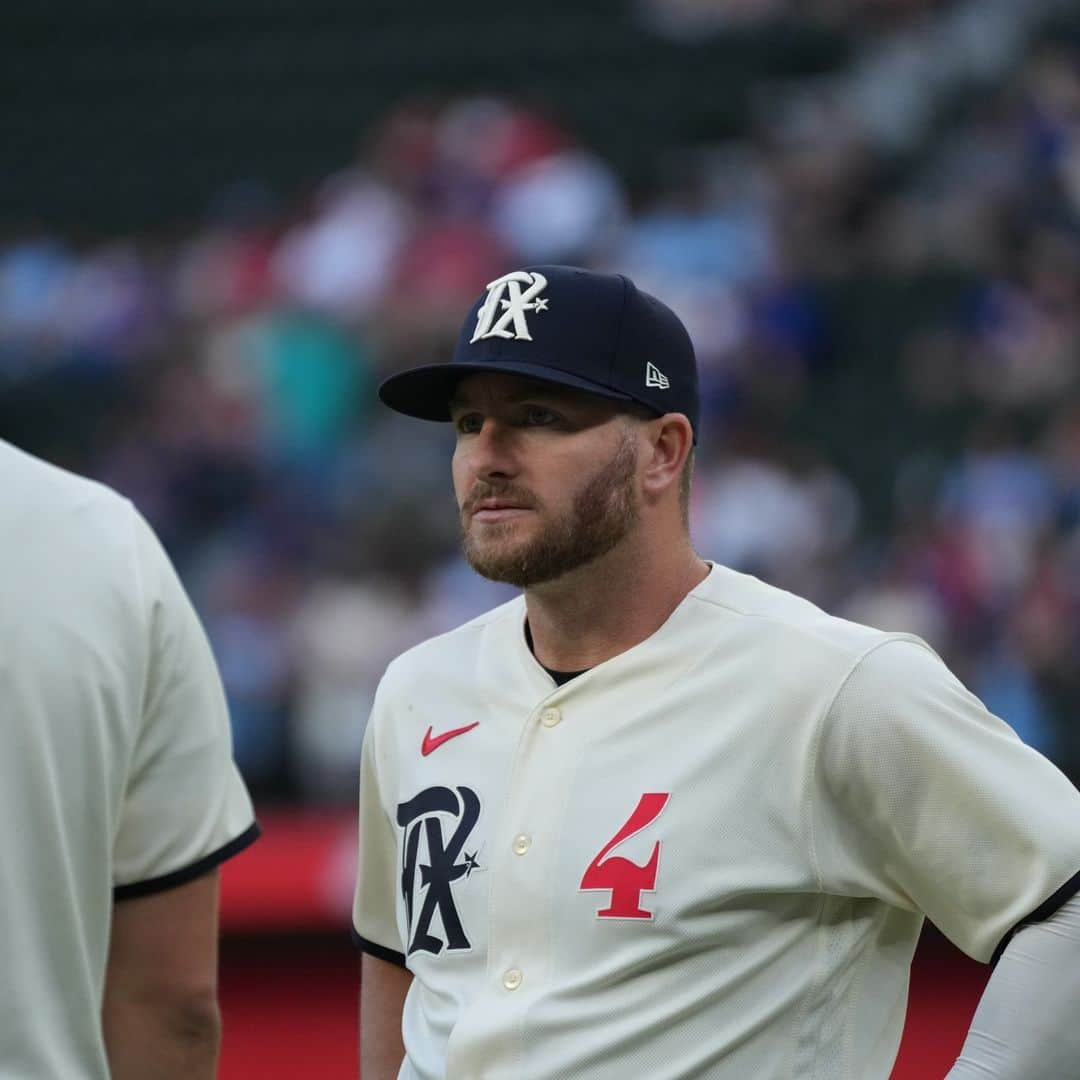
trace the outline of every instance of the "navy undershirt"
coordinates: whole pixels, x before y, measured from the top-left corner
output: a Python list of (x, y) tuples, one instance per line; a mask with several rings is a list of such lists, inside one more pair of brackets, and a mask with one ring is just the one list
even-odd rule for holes
[[(579, 671), (569, 672), (555, 670), (547, 667), (541, 664), (552, 679), (555, 681), (556, 685), (561, 686), (589, 670), (590, 669), (583, 669)], [(535, 655), (530, 627), (526, 620), (525, 631), (526, 641), (531, 652)]]
[(550, 669), (545, 666), (544, 669), (552, 678), (558, 686), (561, 686), (582, 674), (589, 669), (575, 672), (563, 672)]

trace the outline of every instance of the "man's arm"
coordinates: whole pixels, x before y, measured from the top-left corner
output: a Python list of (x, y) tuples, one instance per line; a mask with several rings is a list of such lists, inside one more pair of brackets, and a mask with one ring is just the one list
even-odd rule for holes
[(408, 970), (365, 953), (362, 957), (360, 1005), (360, 1059), (362, 1080), (394, 1080), (397, 1076), (404, 1058), (404, 1048), (402, 1034), (402, 1014), (405, 997), (414, 977)]
[(213, 1080), (216, 1074), (221, 1028), (217, 997), (218, 916), (218, 874), (216, 869), (188, 883), (145, 896), (115, 901), (102, 1020), (111, 1074), (114, 1080)]
[(979, 1004), (960, 1057), (948, 1075), (948, 1080), (1056, 1080), (1075, 1075), (1080, 1057), (1080, 907), (1080, 897), (1075, 896), (1044, 921), (1033, 923), (1018, 930), (1003, 952)]

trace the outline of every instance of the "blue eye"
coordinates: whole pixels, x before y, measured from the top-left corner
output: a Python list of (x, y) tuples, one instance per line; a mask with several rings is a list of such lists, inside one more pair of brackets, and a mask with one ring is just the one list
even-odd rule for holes
[(545, 407), (532, 405), (527, 407), (526, 412), (526, 421), (529, 425), (536, 426), (541, 426), (550, 424), (556, 420), (555, 414), (549, 409)]
[(483, 419), (477, 414), (464, 414), (455, 420), (455, 427), (458, 433), (465, 434), (476, 433), (482, 429)]

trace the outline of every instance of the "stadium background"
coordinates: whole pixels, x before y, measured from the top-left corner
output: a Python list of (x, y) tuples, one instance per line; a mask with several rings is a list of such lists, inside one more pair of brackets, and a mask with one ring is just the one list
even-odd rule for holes
[[(487, 280), (528, 261), (566, 261), (625, 271), (675, 306), (691, 328), (702, 364), (705, 413), (691, 518), (700, 551), (860, 620), (925, 636), (979, 695), (1076, 780), (1080, 767), (1080, 9), (1077, 0), (549, 0), (549, 4), (205, 0), (176, 5), (116, 0), (108, 5), (4, 5), (0, 23), (0, 437), (129, 494), (161, 534), (207, 626), (230, 697), (238, 759), (255, 796), (266, 836), (224, 871), (224, 1079), (354, 1076), (356, 961), (347, 938), (357, 757), (373, 688), (388, 659), (406, 646), (501, 601), (506, 592), (470, 574), (457, 558), (445, 429), (387, 416), (372, 389), (388, 371), (445, 354), (463, 311)], [(929, 932), (920, 950), (898, 1079), (944, 1074), (986, 974)]]

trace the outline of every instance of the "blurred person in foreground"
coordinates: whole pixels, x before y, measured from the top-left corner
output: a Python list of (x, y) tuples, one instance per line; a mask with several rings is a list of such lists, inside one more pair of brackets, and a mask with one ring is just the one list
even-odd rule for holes
[(364, 1080), (416, 1078), (881, 1078), (890, 1076), (904, 1024), (910, 964), (925, 916), (971, 957), (997, 963), (951, 1078), (1055, 1078), (1075, 1075), (1080, 1053), (1080, 795), (1068, 780), (970, 695), (919, 637), (882, 632), (827, 615), (805, 600), (698, 557), (689, 540), (686, 508), (699, 407), (693, 345), (675, 314), (623, 277), (541, 265), (494, 280), (468, 315), (453, 361), (400, 373), (381, 386), (382, 401), (405, 414), (455, 425), (453, 472), (467, 560), (479, 574), (522, 587), (524, 595), (397, 658), (382, 678), (365, 738), (360, 786), (360, 860), (353, 925), (363, 953), (361, 1054)]
[(218, 865), (258, 836), (250, 800), (232, 761), (228, 717), (217, 670), (194, 610), (155, 535), (130, 504), (107, 488), (44, 463), (0, 440), (0, 709), (0, 952), (5, 970), (0, 995), (0, 1076), (133, 1080), (210, 1080), (216, 1073), (221, 1028), (217, 1000)]

